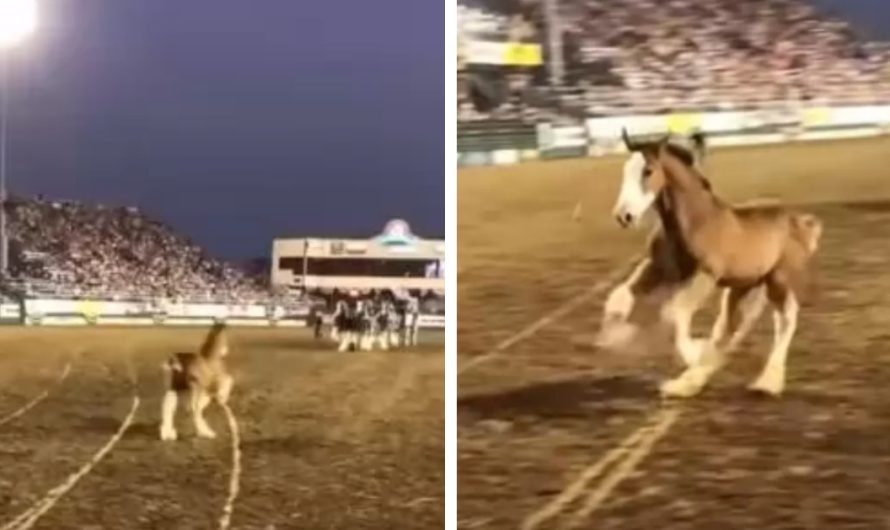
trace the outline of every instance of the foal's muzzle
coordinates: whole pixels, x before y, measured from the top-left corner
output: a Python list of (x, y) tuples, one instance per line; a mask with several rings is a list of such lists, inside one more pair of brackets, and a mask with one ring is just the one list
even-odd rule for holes
[(626, 228), (632, 224), (634, 220), (634, 216), (628, 212), (618, 212), (615, 216), (618, 223), (622, 228)]

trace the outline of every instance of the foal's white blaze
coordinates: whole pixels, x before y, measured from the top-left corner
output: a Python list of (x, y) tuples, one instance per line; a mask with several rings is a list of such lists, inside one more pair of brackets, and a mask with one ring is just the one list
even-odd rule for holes
[(618, 198), (612, 213), (624, 225), (637, 222), (653, 204), (657, 195), (644, 187), (644, 173), (646, 166), (645, 159), (641, 153), (633, 152), (624, 164), (622, 183)]

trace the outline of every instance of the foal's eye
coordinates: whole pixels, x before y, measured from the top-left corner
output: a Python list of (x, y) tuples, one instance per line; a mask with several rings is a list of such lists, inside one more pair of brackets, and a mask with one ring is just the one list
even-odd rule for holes
[(650, 177), (652, 173), (652, 169), (648, 167), (647, 167), (643, 169), (642, 175), (643, 179), (646, 179)]

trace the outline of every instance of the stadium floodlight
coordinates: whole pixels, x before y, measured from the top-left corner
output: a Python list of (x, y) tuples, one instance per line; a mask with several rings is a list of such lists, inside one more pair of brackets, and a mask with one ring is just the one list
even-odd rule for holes
[(38, 14), (37, 0), (0, 0), (0, 48), (10, 48), (20, 43), (36, 30)]
[(35, 31), (37, 25), (38, 15), (37, 0), (0, 0), (0, 276), (6, 277), (8, 269), (8, 231), (5, 205), (7, 196), (7, 127), (8, 115), (10, 64), (9, 50), (19, 44)]

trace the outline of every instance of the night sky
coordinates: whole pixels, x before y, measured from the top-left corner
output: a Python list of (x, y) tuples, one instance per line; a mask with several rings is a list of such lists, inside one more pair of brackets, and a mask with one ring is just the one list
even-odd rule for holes
[(816, 4), (842, 15), (855, 24), (857, 28), (870, 37), (885, 40), (890, 39), (890, 3), (886, 0), (816, 0)]
[(217, 255), (236, 259), (268, 255), (275, 235), (371, 237), (392, 217), (403, 217), (421, 237), (444, 236), (444, 32), (442, 3), (413, 0), (259, 0), (43, 0), (40, 28), (14, 55), (10, 155), (10, 188), (13, 193), (136, 206), (188, 235)]

